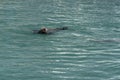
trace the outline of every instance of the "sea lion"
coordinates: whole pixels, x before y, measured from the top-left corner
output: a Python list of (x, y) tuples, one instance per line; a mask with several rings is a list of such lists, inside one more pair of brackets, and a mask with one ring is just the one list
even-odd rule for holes
[(49, 29), (45, 27), (44, 27), (39, 30), (33, 30), (33, 33), (40, 34), (51, 34), (58, 31), (63, 30), (67, 30), (68, 28), (69, 27), (56, 28), (50, 29), (52, 28)]

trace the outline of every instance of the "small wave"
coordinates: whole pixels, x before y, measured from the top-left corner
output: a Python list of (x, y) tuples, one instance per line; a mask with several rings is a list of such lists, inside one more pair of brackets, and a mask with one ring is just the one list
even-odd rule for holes
[(77, 37), (82, 35), (77, 33), (72, 33), (73, 36), (77, 36)]

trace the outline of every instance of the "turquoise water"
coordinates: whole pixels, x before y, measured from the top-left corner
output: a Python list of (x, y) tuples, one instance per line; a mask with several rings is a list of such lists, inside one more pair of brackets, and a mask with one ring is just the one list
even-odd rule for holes
[[(0, 37), (1, 35), (0, 42), (0, 80), (120, 80), (120, 0), (0, 0)], [(62, 27), (67, 26), (70, 30), (62, 31), (58, 32), (52, 35), (46, 35), (34, 34), (31, 32), (44, 26), (51, 28)]]

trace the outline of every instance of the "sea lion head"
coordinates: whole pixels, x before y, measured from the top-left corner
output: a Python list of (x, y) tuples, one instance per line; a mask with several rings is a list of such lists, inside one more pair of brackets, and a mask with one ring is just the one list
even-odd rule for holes
[(40, 31), (43, 33), (47, 33), (48, 29), (44, 27), (43, 28), (42, 27)]

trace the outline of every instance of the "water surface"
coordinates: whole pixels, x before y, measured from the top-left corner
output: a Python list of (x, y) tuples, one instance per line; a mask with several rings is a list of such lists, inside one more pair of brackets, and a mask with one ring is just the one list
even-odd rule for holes
[[(0, 80), (119, 80), (120, 78), (120, 20), (120, 0), (0, 0), (0, 37), (1, 35), (0, 42)], [(63, 31), (58, 32), (52, 35), (45, 35), (33, 34), (31, 31), (42, 27), (47, 26), (48, 28), (52, 28), (68, 26), (69, 30)]]

